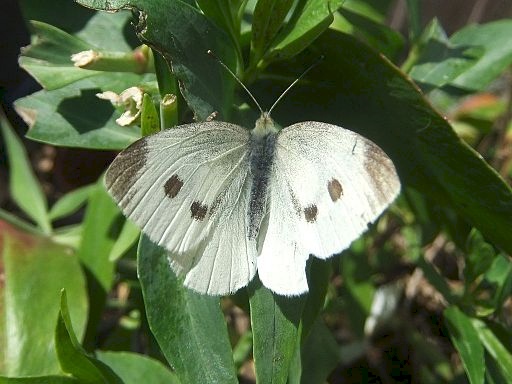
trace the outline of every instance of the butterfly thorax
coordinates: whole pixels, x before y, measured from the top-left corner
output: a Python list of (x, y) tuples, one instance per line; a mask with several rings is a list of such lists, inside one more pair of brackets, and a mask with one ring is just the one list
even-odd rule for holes
[(278, 132), (273, 121), (268, 113), (269, 112), (263, 112), (260, 117), (256, 120), (255, 127), (251, 132), (253, 136), (258, 136), (263, 137), (271, 133), (274, 134)]
[(249, 213), (249, 238), (254, 239), (257, 237), (260, 226), (266, 211), (268, 190), (268, 183), (272, 168), (272, 164), (274, 155), (277, 130), (272, 120), (267, 113), (263, 113), (260, 118), (256, 121), (255, 128), (251, 131), (250, 160), (250, 167), (252, 178)]

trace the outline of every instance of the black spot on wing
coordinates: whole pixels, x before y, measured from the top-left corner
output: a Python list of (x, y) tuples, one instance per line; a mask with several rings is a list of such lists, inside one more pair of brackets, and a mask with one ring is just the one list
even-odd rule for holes
[(197, 201), (194, 201), (191, 206), (190, 208), (191, 212), (191, 217), (196, 220), (201, 221), (204, 219), (208, 210), (208, 206), (204, 205)]
[(114, 197), (119, 203), (122, 199), (127, 202), (130, 200), (123, 198), (129, 193), (134, 193), (134, 191), (130, 191), (131, 188), (140, 177), (140, 172), (146, 164), (148, 151), (147, 148), (147, 144), (145, 139), (140, 139), (121, 152), (112, 163), (108, 169), (105, 176), (105, 185), (113, 197)]
[(318, 214), (318, 209), (316, 205), (312, 204), (305, 208), (304, 209), (304, 214), (306, 221), (310, 223), (314, 223), (316, 221)]
[(175, 174), (174, 173), (167, 181), (164, 186), (165, 193), (169, 198), (173, 198), (177, 196), (177, 195), (180, 191), (183, 185), (183, 181)]
[(333, 178), (328, 183), (328, 191), (332, 201), (335, 202), (343, 195), (343, 189), (341, 184), (337, 179)]

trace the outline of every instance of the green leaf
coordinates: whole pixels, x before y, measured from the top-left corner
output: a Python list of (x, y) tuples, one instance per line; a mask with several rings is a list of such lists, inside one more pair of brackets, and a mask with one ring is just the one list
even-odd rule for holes
[(479, 61), (470, 69), (458, 77), (453, 82), (454, 85), (470, 90), (483, 90), (512, 64), (512, 42), (509, 36), (512, 35), (512, 20), (506, 19), (479, 25), (476, 24), (467, 26), (451, 36), (450, 42), (456, 45), (463, 46), (479, 46), (483, 48), (484, 52)]
[[(75, 36), (85, 41), (102, 50), (118, 52), (127, 52), (133, 49), (134, 43), (139, 43), (134, 33), (132, 34), (129, 33), (129, 23), (132, 19), (132, 15), (127, 10), (113, 14), (104, 12), (96, 12), (82, 29), (75, 34)], [(81, 9), (79, 5), (75, 4), (75, 13)]]
[(434, 286), (437, 291), (443, 295), (444, 299), (450, 303), (452, 303), (456, 301), (448, 284), (444, 278), (439, 273), (431, 263), (427, 261), (423, 256), (417, 260), (418, 267), (421, 269), (429, 283)]
[(490, 244), (486, 243), (482, 235), (477, 230), (473, 229), (468, 237), (467, 246), (466, 261), (464, 269), (465, 284), (469, 284), (475, 281), (478, 277), (486, 272), (492, 264), (496, 256), (494, 249)]
[(293, 0), (258, 0), (253, 13), (252, 28), (251, 61), (251, 65), (256, 65), (264, 54), (282, 25), (285, 18), (293, 4)]
[(42, 376), (20, 377), (4, 377), (0, 376), (0, 384), (79, 384), (79, 381), (74, 378), (70, 377), (62, 376)]
[(204, 14), (215, 23), (218, 27), (226, 32), (230, 37), (234, 47), (236, 47), (238, 58), (238, 64), (241, 65), (243, 60), (239, 44), (240, 30), (240, 25), (237, 16), (236, 2), (221, 0), (197, 0), (197, 4)]
[(483, 384), (485, 372), (484, 355), (484, 348), (472, 323), (470, 318), (468, 317), (455, 306), (450, 306), (444, 312), (444, 317), (448, 328), (450, 332), (450, 338), (459, 353), (463, 365), (471, 384)]
[(250, 296), (249, 300), (250, 306), (251, 324), (253, 336), (253, 352), (257, 381), (261, 383), (286, 383), (290, 369), (290, 366), (295, 354), (296, 347), (300, 341), (301, 336), (299, 325), (306, 297), (302, 296), (296, 297), (286, 297), (276, 295), (266, 288), (256, 279), (250, 285)]
[(50, 220), (56, 220), (67, 216), (77, 211), (81, 206), (85, 204), (91, 192), (94, 187), (89, 185), (77, 189), (68, 193), (59, 199), (52, 207), (49, 213)]
[(0, 119), (0, 124), (6, 147), (9, 164), (9, 187), (12, 199), (23, 211), (28, 216), (38, 225), (43, 232), (49, 234), (52, 230), (48, 215), (46, 199), (39, 183), (31, 168), (31, 165), (24, 147), (21, 141), (16, 135), (4, 119)]
[(483, 50), (472, 45), (462, 44), (454, 44), (447, 38), (442, 28), (436, 18), (427, 26), (420, 39), (418, 51), (412, 49), (412, 54), (417, 55), (416, 62), (410, 71), (409, 74), (413, 79), (421, 83), (434, 87), (440, 87), (449, 83), (472, 67), (483, 54)]
[(77, 256), (68, 248), (54, 243), (44, 237), (34, 236), (19, 230), (0, 220), (0, 260), (5, 278), (0, 295), (1, 320), (0, 325), (0, 372), (9, 376), (51, 375), (60, 373), (54, 344), (53, 333), (59, 308), (59, 292), (63, 287), (69, 292), (71, 317), (79, 338), (83, 335), (87, 319), (88, 304), (84, 277)]
[(494, 294), (491, 299), (492, 308), (499, 311), (503, 311), (503, 306), (505, 302), (510, 296), (512, 292), (512, 264), (509, 258), (501, 254), (493, 259), (493, 263), (487, 271), (484, 277), (485, 281), (485, 285), (489, 285), (494, 288)]
[(335, 0), (328, 2), (321, 0), (300, 0), (294, 10), (289, 22), (276, 37), (267, 55), (267, 61), (272, 61), (276, 59), (282, 60), (294, 56), (311, 44), (319, 35), (327, 29), (334, 19), (331, 12), (335, 12), (342, 4), (344, 0)]
[(158, 384), (162, 383), (175, 384), (179, 384), (180, 382), (175, 373), (172, 372), (160, 362), (146, 356), (134, 353), (124, 352), (100, 351), (96, 351), (96, 357), (108, 366), (122, 379), (124, 384), (138, 384), (143, 382), (146, 384)]
[[(63, 1), (42, 2), (38, 0), (25, 0), (19, 3), (20, 8), (23, 14), (25, 20), (37, 20), (48, 24), (53, 25), (70, 33), (74, 33), (78, 31), (95, 15), (95, 11), (81, 7), (73, 2)], [(66, 17), (61, 16), (66, 14)]]
[(181, 280), (176, 277), (169, 265), (166, 251), (152, 243), (146, 236), (142, 236), (139, 246), (138, 255), (138, 271), (143, 293), (148, 322), (152, 332), (158, 342), (165, 357), (183, 383), (237, 383), (233, 360), (225, 322), (219, 303), (219, 298), (196, 293), (184, 287)]
[(343, 298), (348, 304), (349, 311), (346, 312), (354, 333), (361, 339), (364, 335), (364, 327), (365, 321), (370, 313), (373, 297), (375, 292), (375, 288), (372, 283), (370, 277), (371, 270), (364, 256), (364, 252), (360, 253), (353, 253), (351, 252), (344, 255), (340, 258), (340, 267), (344, 284)]
[(121, 380), (110, 368), (100, 361), (86, 354), (77, 339), (70, 320), (66, 295), (66, 291), (62, 290), (60, 311), (55, 332), (55, 343), (60, 365), (63, 371), (74, 376), (83, 384), (94, 384), (101, 383), (122, 384)]
[(111, 91), (119, 93), (128, 88), (142, 83), (146, 79), (154, 78), (153, 75), (142, 76), (134, 74), (122, 73), (108, 73), (79, 81), (65, 87), (52, 91), (43, 90), (26, 97), (19, 99), (15, 102), (16, 111), (21, 115), (30, 128), (26, 136), (34, 140), (60, 146), (76, 147), (98, 149), (123, 149), (140, 137), (140, 130), (136, 127), (121, 127), (114, 121), (119, 115), (108, 101), (99, 99), (96, 94), (105, 91)]
[(50, 90), (56, 89), (77, 81), (86, 78), (100, 74), (100, 72), (83, 69), (75, 67), (71, 59), (71, 55), (94, 48), (91, 44), (85, 42), (51, 25), (36, 21), (32, 21), (31, 26), (35, 35), (35, 39), (30, 46), (22, 50), (20, 58), (20, 66), (32, 75), (45, 89)]
[(301, 356), (302, 362), (302, 372), (301, 383), (308, 384), (321, 384), (325, 383), (329, 375), (340, 361), (340, 356), (339, 347), (332, 333), (327, 327), (321, 319), (317, 319), (312, 328), (310, 333), (304, 341), (301, 348), (302, 352)]
[(353, 29), (350, 33), (361, 39), (378, 51), (390, 58), (394, 58), (400, 51), (403, 47), (404, 43), (404, 38), (396, 31), (381, 23), (375, 21), (371, 18), (365, 15), (346, 8), (346, 4), (341, 8), (339, 9), (339, 13)]
[(83, 229), (81, 242), (78, 251), (79, 257), (87, 273), (89, 297), (95, 304), (91, 309), (86, 337), (84, 343), (88, 348), (93, 346), (98, 324), (100, 322), (107, 292), (109, 292), (114, 278), (114, 270), (115, 264), (108, 258), (121, 231), (124, 219), (119, 210), (105, 189), (101, 177), (91, 193), (83, 222)]
[[(314, 120), (335, 124), (355, 131), (377, 143), (392, 159), (398, 171), (402, 183), (430, 196), (433, 201), (444, 202), (455, 208), (460, 215), (480, 230), (485, 237), (508, 252), (512, 252), (512, 238), (509, 230), (512, 226), (512, 190), (486, 162), (457, 136), (443, 116), (439, 115), (413, 84), (394, 66), (375, 52), (351, 37), (329, 29), (310, 48), (325, 55), (325, 60), (308, 74), (304, 82), (299, 82), (290, 96), (282, 101), (273, 113), (274, 119), (283, 126), (302, 121)], [(288, 64), (276, 65), (269, 68), (268, 80), (261, 80), (252, 86), (254, 95), (265, 104), (271, 105), (280, 89), (284, 89), (297, 75)], [(297, 57), (297, 62), (305, 69), (311, 62), (311, 54)]]
[(136, 242), (139, 238), (140, 234), (140, 229), (134, 224), (130, 221), (126, 220), (109, 254), (109, 260), (113, 262), (123, 256)]
[[(198, 120), (205, 120), (213, 111), (218, 111), (222, 119), (226, 119), (231, 108), (234, 85), (234, 80), (227, 74), (223, 68), (215, 63), (206, 52), (211, 49), (230, 68), (236, 68), (236, 51), (227, 34), (210, 21), (197, 9), (182, 1), (175, 1), (157, 0), (149, 2), (144, 0), (114, 0), (107, 2), (100, 0), (77, 0), (81, 4), (96, 9), (111, 11), (116, 11), (120, 9), (130, 9), (140, 12), (138, 24), (136, 30), (140, 39), (154, 49), (160, 52), (172, 66), (173, 73), (181, 83), (182, 94)], [(222, 99), (217, 95), (223, 95)]]
[(477, 331), (480, 340), (491, 357), (496, 361), (507, 381), (508, 382), (512, 382), (512, 355), (492, 331), (483, 321), (476, 319), (471, 319), (472, 323)]
[(317, 319), (324, 306), (326, 294), (329, 286), (329, 278), (332, 272), (331, 261), (322, 260), (317, 258), (310, 258), (307, 269), (308, 275), (308, 285), (309, 289), (304, 306), (301, 322), (301, 336), (303, 341), (306, 338)]

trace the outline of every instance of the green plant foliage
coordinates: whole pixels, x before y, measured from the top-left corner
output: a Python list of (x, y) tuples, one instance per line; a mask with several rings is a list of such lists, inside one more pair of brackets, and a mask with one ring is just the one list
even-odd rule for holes
[[(392, 0), (195, 0), (78, 0), (61, 4), (71, 15), (58, 18), (60, 2), (23, 1), (23, 14), (31, 16), (32, 44), (21, 51), (20, 63), (44, 88), (15, 102), (15, 108), (29, 126), (26, 137), (44, 144), (98, 150), (122, 150), (141, 137), (191, 121), (221, 120), (252, 128), (259, 114), (249, 97), (209, 51), (240, 77), (261, 105), (268, 108), (307, 67), (317, 65), (290, 90), (271, 113), (280, 127), (307, 120), (328, 122), (357, 132), (378, 144), (394, 160), (402, 185), (402, 194), (381, 219), (337, 259), (307, 261), (308, 293), (297, 297), (279, 297), (264, 287), (256, 276), (249, 286), (226, 298), (201, 295), (186, 288), (169, 267), (167, 252), (150, 241), (135, 225), (125, 219), (105, 189), (102, 179), (64, 194), (47, 185), (54, 175), (41, 173), (37, 149), (30, 157), (13, 130), (2, 122), (8, 169), (7, 209), (0, 209), (0, 272), (0, 319), (0, 383), (256, 383), (395, 382), (447, 383), (468, 382), (472, 384), (512, 382), (512, 335), (508, 317), (512, 287), (512, 190), (510, 94), (501, 90), (511, 87), (506, 71), (512, 62), (511, 20), (468, 25), (448, 36), (437, 18), (424, 24), (423, 2), (407, 0), (404, 28), (394, 28), (397, 9)], [(91, 49), (101, 58), (78, 68), (70, 56)], [(119, 126), (120, 116), (128, 110), (134, 118), (130, 126)], [(44, 189), (30, 164), (37, 165), (46, 185)], [(133, 99), (123, 99), (126, 90), (133, 91)], [(109, 101), (96, 96), (109, 91)]]
[(251, 321), (253, 336), (253, 351), (256, 368), (256, 377), (259, 382), (265, 382), (286, 383), (297, 344), (300, 339), (300, 320), (305, 300), (304, 296), (292, 298), (275, 295), (258, 281), (254, 281), (249, 300), (251, 308)]
[(147, 310), (148, 323), (164, 355), (183, 383), (209, 382), (216, 383), (237, 383), (231, 349), (228, 341), (226, 327), (220, 306), (218, 297), (211, 297), (198, 294), (184, 287), (179, 279), (172, 272), (169, 268), (166, 252), (154, 244), (143, 235), (139, 244), (138, 270)]
[(30, 217), (40, 228), (43, 232), (48, 233), (52, 230), (48, 213), (47, 203), (42, 190), (34, 175), (28, 158), (22, 143), (3, 119), (0, 120), (3, 137), (5, 141), (10, 168), (10, 173), (9, 188), (13, 199), (26, 215)]
[(107, 365), (122, 379), (124, 384), (137, 384), (143, 382), (149, 384), (157, 384), (161, 383), (176, 384), (181, 384), (176, 375), (174, 374), (159, 361), (134, 353), (121, 352), (101, 351), (96, 351), (96, 358)]
[[(217, 111), (224, 117), (228, 117), (233, 93), (233, 79), (226, 76), (221, 67), (214, 65), (206, 51), (211, 50), (231, 68), (236, 67), (236, 55), (232, 45), (226, 34), (202, 15), (199, 10), (181, 1), (133, 1), (117, 0), (106, 3), (100, 0), (79, 0), (78, 3), (97, 9), (112, 11), (129, 8), (140, 12), (138, 25), (136, 27), (140, 39), (161, 53), (172, 65), (173, 72), (177, 79), (183, 82), (184, 86), (182, 90), (183, 96), (199, 121), (206, 119), (212, 112)], [(225, 95), (220, 99), (218, 95)]]
[(82, 383), (103, 383), (122, 384), (121, 379), (107, 366), (100, 361), (88, 355), (81, 346), (75, 334), (70, 320), (67, 302), (66, 292), (63, 289), (61, 297), (61, 305), (55, 333), (55, 344), (60, 365), (63, 371), (77, 378)]
[(54, 243), (45, 237), (30, 235), (0, 220), (0, 257), (6, 278), (2, 286), (0, 302), (2, 307), (0, 326), (0, 372), (8, 376), (32, 376), (56, 374), (60, 373), (55, 347), (53, 333), (59, 309), (59, 294), (62, 287), (67, 289), (70, 299), (69, 315), (72, 319), (79, 339), (83, 337), (86, 323), (88, 303), (84, 277), (76, 254), (68, 248)]

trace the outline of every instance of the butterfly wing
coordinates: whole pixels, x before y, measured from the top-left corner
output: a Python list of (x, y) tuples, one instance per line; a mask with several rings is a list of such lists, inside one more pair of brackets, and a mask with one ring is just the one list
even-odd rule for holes
[[(287, 295), (295, 295), (307, 291), (305, 264), (310, 254), (324, 259), (347, 248), (353, 240), (357, 239), (395, 198), (400, 190), (400, 183), (392, 162), (378, 146), (358, 134), (334, 125), (316, 122), (303, 122), (285, 128), (278, 132), (270, 182), (268, 229), (262, 233), (263, 238), (258, 263), (259, 276), (265, 285), (276, 292)], [(282, 279), (281, 271), (288, 273), (286, 279)]]
[(164, 131), (137, 141), (118, 155), (107, 171), (105, 181), (108, 190), (127, 217), (134, 221), (151, 240), (169, 251), (171, 267), (179, 274), (185, 276), (185, 285), (202, 293), (217, 294), (226, 294), (248, 284), (255, 272), (256, 246), (248, 240), (245, 220), (249, 196), (249, 132), (241, 127), (229, 123), (211, 122), (185, 125)]

